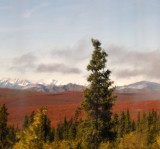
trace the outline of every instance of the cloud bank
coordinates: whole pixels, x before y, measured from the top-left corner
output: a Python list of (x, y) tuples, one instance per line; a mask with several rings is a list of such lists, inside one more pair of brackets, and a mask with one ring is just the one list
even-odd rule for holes
[(120, 47), (112, 46), (107, 49), (109, 49), (108, 52), (111, 66), (114, 67), (113, 72), (114, 75), (118, 78), (128, 78), (141, 76), (147, 79), (160, 79), (160, 50), (156, 50), (147, 52), (131, 51), (124, 49), (126, 48)]
[(62, 64), (58, 64), (52, 63), (54, 64), (40, 64), (37, 68), (36, 70), (38, 70), (36, 71), (41, 73), (43, 72), (47, 73), (46, 72), (52, 73), (52, 72), (56, 73), (59, 72), (57, 73), (68, 74), (80, 74), (81, 73), (80, 69), (72, 67)]
[(13, 59), (12, 64), (12, 66), (8, 69), (10, 70), (19, 71), (17, 72), (25, 73), (27, 71), (39, 73), (53, 73), (70, 74), (80, 74), (81, 72), (82, 71), (78, 68), (77, 68), (63, 64), (64, 63), (46, 63), (48, 64), (44, 63), (41, 63), (40, 60), (41, 59), (39, 56), (39, 58), (34, 55), (35, 54), (28, 53), (23, 55), (22, 55)]
[(24, 73), (28, 70), (32, 70), (35, 66), (36, 60), (37, 62), (37, 58), (34, 54), (30, 53), (25, 53), (27, 54), (20, 55), (20, 56), (13, 59), (12, 64), (12, 66), (8, 69), (11, 70), (17, 71), (23, 73)]
[[(50, 60), (48, 61), (40, 61), (44, 59), (43, 58), (40, 54), (39, 56), (34, 53), (27, 53), (18, 57), (14, 58), (12, 62), (12, 67), (11, 65), (10, 70), (15, 71), (24, 72), (22, 73), (29, 72), (35, 74), (40, 73), (38, 74), (58, 73), (62, 75), (65, 74), (69, 75), (72, 74), (81, 75), (83, 71), (84, 73), (86, 68), (86, 67), (82, 67), (82, 64), (85, 60), (85, 66), (88, 64), (93, 49), (92, 47), (90, 51), (85, 49), (90, 49), (87, 44), (83, 44), (80, 41), (80, 43), (70, 48), (66, 48), (58, 50), (53, 50), (47, 53), (46, 58)], [(113, 78), (115, 76), (117, 81), (119, 79), (122, 80), (132, 79), (136, 80), (136, 78), (141, 78), (145, 80), (160, 80), (160, 50), (148, 51), (144, 51), (142, 52), (128, 49), (124, 47), (112, 46), (111, 46), (104, 48), (108, 54), (108, 59), (107, 57), (109, 69), (111, 69)], [(55, 58), (58, 58), (58, 61), (55, 60)]]

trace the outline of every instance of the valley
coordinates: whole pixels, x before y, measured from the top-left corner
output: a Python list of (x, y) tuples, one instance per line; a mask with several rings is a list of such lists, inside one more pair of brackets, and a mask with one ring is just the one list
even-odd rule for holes
[[(21, 128), (23, 123), (24, 117), (26, 114), (30, 114), (34, 109), (35, 111), (42, 106), (47, 106), (48, 110), (48, 112), (47, 113), (52, 122), (52, 126), (56, 126), (58, 122), (63, 121), (64, 115), (68, 118), (73, 117), (74, 115), (75, 110), (79, 107), (83, 98), (83, 96), (82, 92), (78, 91), (72, 91), (57, 93), (34, 92), (32, 91), (26, 90), (4, 89), (0, 89), (0, 104), (6, 104), (7, 108), (8, 108), (9, 116), (8, 123), (20, 128)], [(132, 119), (136, 119), (137, 117), (137, 113), (146, 111), (145, 112), (149, 111), (153, 109), (158, 110), (160, 110), (160, 92), (156, 91), (144, 91), (146, 92), (132, 93), (115, 93), (116, 97), (117, 95), (117, 101), (116, 99), (115, 104), (113, 107), (113, 112), (116, 113), (129, 109), (131, 114)]]

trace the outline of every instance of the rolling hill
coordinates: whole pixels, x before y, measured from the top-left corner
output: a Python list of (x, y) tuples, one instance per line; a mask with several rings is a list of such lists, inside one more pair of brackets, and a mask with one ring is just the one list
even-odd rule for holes
[[(59, 93), (54, 93), (34, 92), (26, 90), (3, 89), (0, 89), (0, 104), (6, 104), (7, 107), (9, 111), (9, 124), (14, 124), (17, 128), (17, 126), (21, 128), (23, 123), (23, 121), (25, 114), (29, 114), (34, 110), (36, 110), (42, 106), (47, 106), (48, 108), (48, 115), (49, 117), (52, 121), (52, 125), (55, 126), (59, 122), (63, 120), (64, 116), (68, 118), (74, 116), (74, 113), (77, 108), (80, 104), (83, 98), (83, 96), (82, 92), (74, 91)], [(151, 110), (153, 109), (160, 110), (160, 92), (154, 91), (150, 92), (138, 93), (116, 93), (117, 99), (113, 108), (113, 112), (119, 113), (123, 110), (129, 109), (133, 118), (136, 118), (136, 116), (139, 111), (141, 112)]]

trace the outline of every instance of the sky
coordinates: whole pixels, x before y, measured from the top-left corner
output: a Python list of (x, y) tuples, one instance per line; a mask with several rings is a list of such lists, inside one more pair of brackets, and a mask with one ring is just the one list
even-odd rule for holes
[(86, 67), (90, 60), (93, 49), (91, 42), (91, 38), (99, 39), (102, 44), (102, 48), (105, 49), (108, 54), (107, 61), (107, 68), (112, 71), (111, 78), (115, 83), (115, 85), (123, 85), (143, 80), (156, 82), (160, 83), (160, 10), (160, 0), (4, 0), (0, 0), (0, 67), (0, 78), (16, 78), (32, 80), (36, 81), (41, 80), (56, 80), (63, 83), (68, 83), (87, 84), (86, 78), (89, 74), (86, 69)]

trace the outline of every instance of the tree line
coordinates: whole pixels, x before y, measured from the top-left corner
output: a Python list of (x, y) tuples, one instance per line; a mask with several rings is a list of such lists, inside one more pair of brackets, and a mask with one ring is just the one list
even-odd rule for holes
[[(63, 121), (57, 124), (57, 127), (52, 127), (50, 119), (46, 116), (47, 107), (42, 107), (35, 112), (33, 111), (30, 115), (26, 115), (24, 119), (23, 126), (21, 130), (12, 126), (7, 126), (7, 118), (8, 114), (7, 109), (5, 105), (0, 105), (0, 148), (5, 149), (49, 149), (47, 148), (56, 149), (84, 149), (88, 148), (93, 149), (91, 148), (99, 149), (97, 148), (104, 149), (116, 149), (133, 148), (156, 149), (160, 148), (160, 113), (154, 110), (147, 113), (138, 113), (136, 119), (134, 120), (131, 118), (129, 110), (120, 112), (122, 113), (116, 114), (118, 113), (112, 115), (110, 130), (111, 133), (105, 132), (107, 137), (103, 138), (103, 141), (99, 141), (97, 137), (95, 143), (95, 139), (91, 140), (86, 140), (87, 134), (84, 119), (79, 117), (81, 109), (77, 109), (75, 116), (72, 118), (68, 119), (64, 117)], [(93, 138), (96, 137), (94, 135), (89, 137)], [(90, 131), (94, 131), (92, 128)]]

